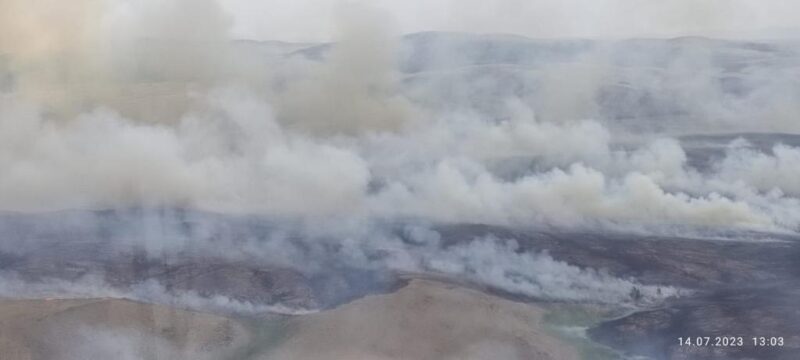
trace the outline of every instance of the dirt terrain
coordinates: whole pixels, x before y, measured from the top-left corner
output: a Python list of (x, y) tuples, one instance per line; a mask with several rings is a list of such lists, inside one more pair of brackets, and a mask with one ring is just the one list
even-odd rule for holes
[(0, 300), (0, 352), (3, 360), (63, 360), (110, 359), (122, 354), (124, 359), (221, 359), (249, 341), (249, 332), (237, 321), (218, 316), (187, 311), (156, 305), (133, 302), (125, 300), (103, 299), (54, 300)]
[[(0, 300), (0, 352), (5, 360), (55, 359), (64, 360), (112, 357), (121, 353), (131, 358), (153, 360), (174, 359), (454, 359), (513, 360), (517, 359), (566, 360), (579, 358), (574, 349), (542, 328), (543, 310), (534, 305), (517, 303), (458, 286), (427, 280), (411, 280), (409, 284), (395, 293), (369, 296), (332, 310), (276, 320), (272, 317), (255, 316), (246, 321), (248, 325), (230, 318), (123, 300), (101, 299), (66, 300)], [(265, 337), (253, 336), (257, 329), (277, 325), (279, 333), (273, 345), (264, 347)]]
[(296, 318), (290, 322), (294, 332), (283, 346), (262, 359), (432, 359), (494, 359), (513, 360), (517, 359), (562, 360), (577, 359), (578, 355), (569, 345), (545, 332), (541, 325), (543, 311), (534, 305), (515, 303), (473, 290), (426, 280), (413, 280), (410, 284), (393, 294), (369, 296), (333, 310)]

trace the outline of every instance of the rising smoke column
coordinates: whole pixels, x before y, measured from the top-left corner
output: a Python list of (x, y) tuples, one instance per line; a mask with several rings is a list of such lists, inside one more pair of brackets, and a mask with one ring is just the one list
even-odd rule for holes
[[(83, 1), (70, 6), (5, 0), (1, 50), (15, 80), (13, 89), (3, 94), (0, 118), (3, 141), (0, 159), (0, 209), (40, 211), (75, 208), (92, 209), (145, 206), (182, 207), (214, 211), (298, 217), (421, 218), (439, 222), (476, 222), (507, 225), (548, 224), (561, 226), (654, 225), (725, 226), (772, 229), (796, 226), (798, 220), (789, 195), (775, 202), (773, 188), (787, 186), (752, 178), (736, 189), (721, 182), (741, 170), (732, 154), (715, 176), (692, 170), (679, 142), (632, 134), (605, 120), (586, 118), (600, 113), (594, 99), (622, 69), (609, 55), (615, 48), (604, 47), (580, 56), (577, 63), (539, 68), (540, 100), (510, 97), (494, 107), (501, 112), (494, 118), (468, 107), (435, 109), (417, 103), (405, 93), (405, 76), (397, 69), (398, 46), (384, 16), (357, 6), (343, 10), (339, 42), (277, 56), (281, 66), (257, 69), (254, 61), (235, 62), (229, 37), (230, 19), (214, 1), (129, 2), (115, 1)], [(679, 79), (698, 79), (691, 98), (715, 101), (719, 98), (704, 72), (713, 68), (708, 48), (681, 41), (683, 52), (663, 70)], [(615, 143), (624, 136), (634, 137), (634, 148), (620, 149)], [(467, 86), (490, 89), (497, 84), (476, 82)], [(431, 61), (447, 64), (452, 53)], [(640, 74), (623, 71), (634, 84)], [(205, 26), (196, 31), (193, 23), (200, 20)]]

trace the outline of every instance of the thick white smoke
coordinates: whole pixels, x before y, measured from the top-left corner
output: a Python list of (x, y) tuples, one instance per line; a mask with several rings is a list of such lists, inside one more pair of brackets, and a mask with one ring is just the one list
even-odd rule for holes
[[(743, 140), (719, 140), (707, 148), (685, 141), (686, 135), (759, 132), (797, 133), (800, 129), (798, 50), (790, 45), (724, 42), (705, 39), (639, 40), (627, 42), (535, 41), (518, 37), (431, 33), (399, 38), (390, 15), (357, 5), (340, 9), (335, 44), (298, 44), (236, 41), (229, 36), (232, 20), (216, 0), (118, 0), (44, 1), (0, 0), (0, 212), (45, 213), (61, 210), (118, 210), (113, 221), (91, 212), (52, 213), (27, 228), (24, 220), (0, 218), (0, 255), (21, 258), (54, 247), (47, 232), (64, 232), (66, 245), (73, 237), (108, 248), (109, 263), (144, 249), (148, 260), (210, 258), (241, 264), (294, 269), (313, 280), (338, 271), (366, 272), (375, 276), (403, 273), (441, 276), (525, 297), (593, 303), (650, 305), (684, 292), (565, 263), (547, 254), (522, 249), (513, 239), (466, 236), (446, 245), (434, 228), (441, 224), (484, 224), (527, 228), (612, 230), (706, 235), (718, 229), (796, 232), (800, 225), (800, 148), (794, 143), (758, 147)], [(23, 272), (0, 271), (0, 297), (123, 298), (212, 312), (306, 314), (320, 309), (256, 303), (217, 294), (171, 288), (152, 278), (112, 287), (101, 269), (73, 279), (26, 276)], [(144, 342), (168, 358), (193, 357), (148, 336), (82, 328), (65, 352), (64, 358), (134, 356)], [(667, 16), (684, 8), (665, 5)], [(410, 224), (400, 236), (398, 224)]]
[(718, 170), (721, 180), (733, 183), (741, 183), (763, 192), (781, 192), (790, 196), (800, 195), (800, 185), (796, 180), (800, 174), (800, 148), (783, 145), (777, 145), (772, 150), (772, 154), (767, 154), (750, 148), (732, 147), (723, 161), (718, 164)]
[(518, 253), (519, 245), (514, 241), (505, 241), (490, 237), (452, 247), (438, 253), (424, 255), (423, 270), (441, 273), (495, 287), (513, 293), (539, 298), (614, 304), (623, 304), (631, 301), (630, 292), (635, 288), (641, 292), (642, 297), (640, 301), (657, 302), (667, 297), (680, 295), (680, 290), (670, 287), (645, 286), (630, 280), (617, 278), (606, 273), (592, 269), (584, 270), (556, 260), (546, 254)]
[[(0, 8), (32, 15), (0, 24), (0, 33), (21, 35), (1, 38), (0, 51), (10, 79), (0, 96), (0, 211), (39, 212), (69, 209), (183, 208), (229, 214), (250, 214), (307, 230), (314, 235), (301, 246), (280, 234), (268, 238), (246, 237), (222, 243), (179, 232), (176, 226), (144, 226), (128, 240), (158, 256), (196, 249), (202, 254), (281, 265), (303, 264), (303, 271), (321, 274), (332, 261), (366, 271), (439, 273), (526, 296), (583, 301), (622, 302), (636, 286), (649, 301), (679, 293), (559, 262), (548, 255), (519, 252), (517, 246), (499, 239), (465, 239), (463, 244), (445, 247), (434, 239), (412, 247), (382, 231), (372, 231), (373, 222), (472, 223), (522, 227), (592, 228), (672, 232), (689, 228), (794, 231), (800, 226), (800, 189), (794, 181), (800, 161), (797, 147), (778, 145), (768, 152), (736, 143), (714, 150), (692, 148), (680, 140), (686, 133), (748, 132), (758, 128), (786, 133), (798, 130), (790, 50), (694, 39), (680, 39), (663, 42), (532, 44), (526, 39), (445, 34), (398, 39), (380, 15), (359, 7), (344, 9), (344, 26), (336, 43), (304, 46), (232, 42), (227, 36), (228, 18), (214, 1), (123, 2), (110, 0), (80, 2), (62, 15), (93, 18), (76, 30), (72, 21), (50, 21), (55, 14), (21, 1), (0, 0)], [(227, 299), (168, 292), (152, 281), (127, 289), (111, 289), (97, 279), (85, 279), (86, 294), (176, 303), (187, 307), (260, 311), (266, 308)], [(5, 293), (36, 288), (3, 274)], [(61, 283), (54, 279), (41, 289), (81, 291), (81, 282)], [(728, 72), (748, 66), (738, 77), (725, 77)], [(709, 162), (697, 167), (698, 150)], [(93, 226), (89, 218), (73, 227)], [(518, 48), (538, 45), (535, 52)], [(740, 60), (727, 64), (725, 55)], [(334, 240), (319, 240), (321, 232)]]
[[(82, 115), (66, 124), (48, 121), (34, 109), (14, 104), (14, 99), (8, 99), (2, 109), (2, 135), (5, 139), (2, 160), (4, 170), (0, 187), (0, 202), (6, 210), (40, 210), (74, 208), (102, 208), (146, 205), (195, 207), (218, 210), (245, 211), (262, 211), (279, 214), (327, 213), (357, 206), (368, 180), (368, 170), (363, 160), (349, 151), (284, 132), (274, 120), (267, 105), (231, 95), (215, 94), (206, 113), (187, 116), (178, 126), (150, 125), (127, 120), (112, 112), (100, 110)], [(305, 199), (312, 196), (317, 204), (309, 208)]]
[[(583, 118), (600, 114), (594, 99), (610, 78), (626, 73), (611, 56), (614, 47), (579, 57), (579, 63), (539, 68), (542, 95), (533, 100), (510, 96), (494, 107), (503, 118), (493, 119), (470, 108), (430, 108), (405, 98), (388, 21), (372, 10), (356, 7), (344, 9), (340, 41), (329, 51), (327, 46), (313, 47), (285, 57), (283, 64), (244, 81), (236, 72), (250, 71), (252, 67), (229, 67), (233, 49), (227, 39), (228, 18), (214, 1), (153, 3), (89, 1), (73, 5), (63, 16), (100, 18), (75, 29), (72, 21), (51, 21), (52, 9), (6, 0), (2, 7), (31, 15), (3, 24), (17, 37), (4, 37), (0, 50), (11, 59), (11, 73), (22, 82), (0, 99), (0, 209), (42, 211), (59, 209), (158, 206), (255, 213), (278, 216), (363, 216), (424, 218), (436, 221), (505, 224), (616, 224), (734, 226), (765, 228), (794, 227), (799, 218), (783, 206), (764, 200), (778, 189), (788, 198), (796, 192), (790, 180), (791, 148), (778, 147), (772, 156), (729, 151), (715, 175), (701, 174), (688, 168), (686, 154), (677, 141), (637, 139), (628, 151), (614, 145), (627, 137), (617, 126)], [(684, 45), (684, 53), (666, 67), (677, 84), (651, 83), (669, 89), (681, 87), (674, 99), (694, 115), (713, 117), (714, 106), (725, 103), (704, 72), (714, 72), (707, 43)], [(57, 100), (47, 91), (32, 96), (23, 84), (31, 82), (55, 91)], [(430, 63), (445, 64), (458, 54), (437, 53)], [(201, 31), (195, 31), (188, 19), (204, 19)], [(735, 179), (743, 181), (737, 191), (722, 183)], [(128, 99), (138, 92), (146, 97), (139, 103)], [(142, 44), (131, 48), (132, 54), (118, 51), (131, 44)], [(45, 71), (53, 64), (62, 65), (57, 72)]]
[(385, 24), (391, 20), (386, 15), (366, 7), (353, 6), (342, 9), (339, 34), (340, 42), (333, 48), (328, 61), (305, 68), (299, 78), (288, 84), (285, 92), (279, 96), (279, 115), (286, 124), (302, 131), (309, 131), (319, 135), (343, 133), (348, 134), (357, 134), (368, 131), (396, 130), (403, 127), (404, 123), (412, 120), (411, 106), (405, 98), (399, 96), (399, 74), (396, 69), (397, 54), (395, 48), (396, 37)]
[[(0, 162), (5, 170), (0, 181), (0, 202), (5, 210), (42, 210), (150, 206), (194, 207), (206, 210), (264, 213), (274, 215), (365, 215), (419, 217), (450, 222), (480, 222), (500, 224), (548, 223), (565, 224), (597, 221), (710, 225), (772, 226), (767, 212), (714, 192), (702, 195), (666, 191), (662, 186), (684, 182), (685, 154), (675, 145), (657, 145), (622, 157), (610, 149), (601, 126), (590, 123), (560, 126), (537, 123), (535, 119), (515, 119), (513, 123), (437, 123), (430, 132), (402, 134), (361, 144), (358, 138), (343, 143), (296, 134), (275, 121), (268, 106), (238, 93), (214, 93), (209, 101), (211, 112), (187, 115), (177, 126), (143, 124), (127, 120), (109, 111), (98, 110), (65, 124), (45, 120), (40, 112), (9, 99), (2, 109), (3, 151)], [(512, 179), (501, 179), (486, 168), (488, 160), (515, 156), (541, 158), (544, 165), (563, 167), (524, 174)], [(368, 186), (374, 175), (385, 184), (375, 191)], [(562, 153), (550, 144), (573, 145)], [(404, 154), (403, 146), (418, 146)], [(452, 139), (450, 144), (435, 141), (439, 139)], [(440, 130), (449, 127), (455, 135)]]

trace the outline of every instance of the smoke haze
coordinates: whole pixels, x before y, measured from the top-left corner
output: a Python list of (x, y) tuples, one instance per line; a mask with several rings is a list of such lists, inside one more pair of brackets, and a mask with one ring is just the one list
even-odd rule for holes
[[(426, 218), (438, 221), (506, 224), (612, 222), (748, 226), (774, 229), (795, 227), (798, 219), (783, 206), (795, 190), (785, 179), (791, 175), (794, 147), (781, 145), (772, 154), (733, 150), (707, 172), (691, 168), (680, 142), (661, 138), (675, 132), (759, 129), (794, 132), (796, 107), (787, 102), (799, 89), (782, 80), (738, 78), (749, 94), (734, 99), (717, 85), (719, 53), (713, 44), (677, 43), (678, 54), (651, 76), (632, 66), (621, 68), (609, 47), (636, 47), (624, 44), (581, 49), (574, 62), (544, 64), (527, 75), (538, 86), (534, 93), (473, 97), (495, 89), (501, 84), (473, 81), (464, 97), (434, 102), (450, 108), (431, 108), (423, 99), (443, 95), (439, 87), (484, 74), (463, 75), (434, 71), (458, 59), (467, 39), (441, 37), (436, 53), (406, 61), (431, 70), (401, 71), (404, 54), (420, 57), (419, 49), (396, 43), (386, 14), (361, 6), (341, 7), (340, 41), (267, 60), (278, 64), (241, 77), (231, 71), (248, 71), (250, 67), (229, 67), (236, 51), (227, 36), (231, 18), (214, 1), (170, 2), (166, 4), (86, 1), (57, 12), (59, 6), (4, 0), (2, 14), (20, 14), (3, 23), (1, 48), (15, 85), (3, 95), (0, 122), (2, 141), (0, 204), (4, 210), (38, 211), (77, 208), (89, 209), (144, 206), (186, 207), (214, 211), (256, 212), (271, 215), (341, 215)], [(680, 92), (650, 101), (673, 101), (675, 120), (650, 123), (642, 113), (635, 128), (609, 120), (603, 97), (619, 78), (631, 87), (681, 88)], [(507, 168), (509, 159), (530, 159), (534, 168), (512, 170), (512, 177), (497, 172), (498, 161)], [(751, 172), (753, 165), (786, 175), (764, 179)], [(768, 113), (758, 114), (743, 107), (769, 100)], [(633, 132), (637, 145), (623, 150), (615, 145)], [(758, 71), (785, 71), (776, 65)], [(139, 54), (118, 53), (128, 46)], [(767, 199), (782, 191), (781, 202)], [(189, 20), (205, 24), (198, 32)], [(652, 59), (632, 60), (647, 65)], [(730, 45), (719, 43), (725, 53)]]
[[(708, 0), (704, 1), (678, 0), (669, 1), (601, 0), (588, 2), (577, 0), (556, 1), (536, 0), (500, 0), (489, 2), (474, 0), (395, 0), (349, 1), (326, 0), (306, 1), (276, 0), (262, 1), (255, 5), (245, 0), (223, 0), (222, 5), (237, 17), (233, 31), (237, 37), (264, 39), (279, 38), (294, 41), (331, 41), (330, 29), (335, 26), (332, 15), (341, 3), (368, 3), (393, 14), (400, 32), (441, 31), (518, 34), (536, 38), (612, 38), (702, 36), (781, 38), (797, 34), (798, 12), (797, 4), (791, 1), (779, 0), (752, 1), (748, 0)], [(314, 19), (305, 22), (297, 19)]]
[[(332, 43), (295, 44), (276, 41), (236, 41), (236, 16), (225, 12), (231, 5), (208, 0), (131, 1), (89, 0), (79, 2), (0, 0), (0, 210), (12, 213), (46, 213), (61, 210), (183, 210), (286, 222), (282, 230), (232, 243), (209, 241), (217, 237), (185, 234), (178, 225), (142, 225), (142, 235), (112, 237), (123, 250), (140, 246), (156, 257), (191, 248), (203, 253), (270, 264), (304, 264), (310, 278), (341, 263), (362, 271), (439, 273), (526, 296), (581, 301), (624, 302), (636, 286), (648, 301), (680, 293), (679, 289), (654, 287), (561, 262), (546, 254), (526, 253), (512, 239), (468, 238), (461, 245), (445, 246), (433, 238), (401, 238), (395, 234), (397, 224), (417, 224), (424, 230), (442, 224), (484, 224), (519, 228), (584, 229), (665, 234), (707, 233), (716, 231), (794, 233), (800, 224), (797, 177), (800, 166), (800, 122), (797, 47), (794, 43), (759, 43), (692, 38), (657, 40), (533, 40), (519, 36), (424, 33), (402, 36), (405, 19), (364, 5), (336, 6), (337, 30)], [(150, 300), (175, 296), (154, 283), (113, 290), (102, 279), (86, 278), (87, 292)], [(672, 34), (697, 7), (684, 1), (643, 8), (643, 12), (665, 14), (656, 33)], [(471, 29), (482, 12), (510, 6), (514, 1), (484, 6), (470, 0), (461, 17)], [(726, 30), (744, 13), (738, 9), (689, 31)], [(88, 216), (52, 226), (52, 230), (101, 228), (95, 218)], [(763, 148), (751, 133), (783, 133), (782, 143)], [(636, 23), (606, 29), (610, 35), (637, 33), (648, 24)], [(735, 7), (715, 1), (701, 7), (698, 17)], [(12, 293), (21, 287), (10, 274), (0, 292)], [(212, 298), (228, 307), (260, 306)], [(528, 34), (512, 19), (504, 30)], [(525, 12), (543, 12), (544, 2), (534, 2)], [(34, 246), (7, 241), (5, 251)], [(191, 292), (180, 302), (195, 305)], [(541, 22), (542, 29), (559, 29), (557, 25)], [(143, 215), (131, 211), (134, 224)], [(555, 23), (567, 17), (556, 11)], [(56, 279), (44, 285), (60, 288)], [(587, 32), (576, 28), (569, 36)]]

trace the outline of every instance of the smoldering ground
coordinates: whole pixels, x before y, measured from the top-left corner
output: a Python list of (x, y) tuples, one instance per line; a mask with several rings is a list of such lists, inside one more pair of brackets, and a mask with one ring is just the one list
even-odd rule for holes
[[(27, 215), (24, 220), (4, 217), (1, 224), (4, 233), (25, 239), (26, 245), (17, 247), (13, 242), (3, 242), (2, 249), (6, 262), (2, 294), (41, 297), (50, 295), (126, 297), (146, 301), (164, 302), (172, 293), (178, 303), (195, 308), (250, 313), (265, 309), (284, 307), (286, 312), (312, 311), (337, 305), (354, 297), (398, 286), (398, 274), (435, 274), (532, 298), (619, 303), (629, 302), (631, 289), (638, 286), (643, 293), (642, 301), (653, 302), (678, 294), (678, 289), (645, 285), (604, 271), (578, 267), (553, 259), (549, 254), (523, 250), (515, 240), (483, 235), (460, 239), (443, 239), (439, 231), (426, 226), (394, 224), (318, 224), (288, 225), (261, 218), (244, 218), (187, 212), (152, 211), (137, 213), (60, 213), (58, 221)], [(233, 285), (219, 283), (212, 273), (223, 274)], [(285, 296), (271, 297), (270, 292), (284, 292)], [(259, 280), (272, 284), (261, 289)]]

